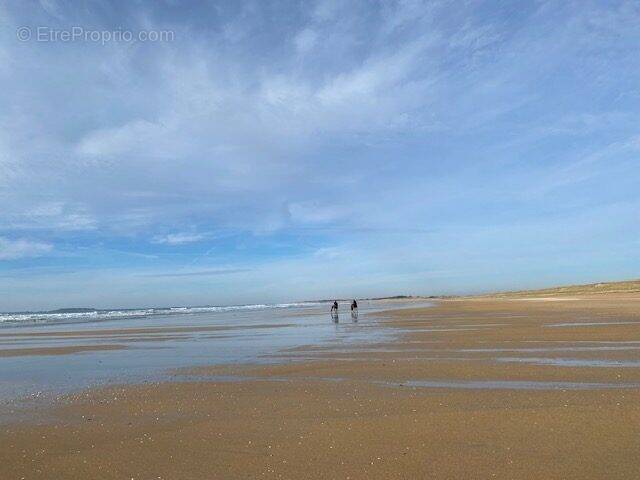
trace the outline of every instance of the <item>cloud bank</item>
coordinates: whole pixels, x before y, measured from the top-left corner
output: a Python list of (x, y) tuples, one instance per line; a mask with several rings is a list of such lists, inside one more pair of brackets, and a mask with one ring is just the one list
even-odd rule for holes
[[(50, 0), (43, 3), (16, 2), (0, 10), (4, 27), (0, 53), (0, 178), (1, 291), (15, 300), (0, 309), (35, 308), (31, 285), (42, 285), (57, 293), (37, 299), (44, 307), (101, 302), (107, 306), (165, 303), (227, 303), (395, 293), (446, 293), (627, 277), (637, 274), (638, 179), (640, 75), (637, 53), (640, 7), (633, 1), (595, 2), (540, 1), (524, 5), (449, 1), (313, 2), (106, 2), (79, 9), (71, 2)], [(67, 30), (77, 25), (96, 31), (172, 31), (171, 42), (19, 41), (15, 32), (22, 27)], [(186, 284), (164, 275), (154, 291), (135, 278), (174, 271), (214, 270), (225, 266), (242, 274)], [(111, 282), (109, 289), (85, 288), (86, 301), (76, 295), (88, 277)]]

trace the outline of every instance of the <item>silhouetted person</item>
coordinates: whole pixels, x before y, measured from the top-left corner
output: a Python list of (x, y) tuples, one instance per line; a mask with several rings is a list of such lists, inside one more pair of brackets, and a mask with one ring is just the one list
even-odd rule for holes
[(331, 311), (332, 315), (333, 313), (337, 314), (338, 312), (338, 302), (336, 301), (334, 301), (332, 307), (331, 306)]
[(358, 305), (355, 299), (354, 299), (351, 304), (351, 311), (353, 311), (358, 309)]

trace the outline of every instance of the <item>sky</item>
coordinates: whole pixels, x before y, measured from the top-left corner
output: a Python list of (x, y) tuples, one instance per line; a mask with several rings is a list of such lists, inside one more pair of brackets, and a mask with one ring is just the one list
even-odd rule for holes
[(420, 295), (472, 293), (640, 277), (640, 28), (640, 4), (636, 1), (354, 1), (203, 1), (9, 0), (0, 2), (0, 312), (68, 307), (124, 307), (237, 304), (409, 294)]

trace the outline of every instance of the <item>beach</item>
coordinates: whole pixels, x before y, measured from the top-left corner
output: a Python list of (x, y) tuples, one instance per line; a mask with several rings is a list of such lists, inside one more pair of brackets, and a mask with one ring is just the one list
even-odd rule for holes
[[(238, 346), (260, 331), (274, 331), (273, 324), (287, 325), (291, 338), (313, 338), (266, 345), (258, 356), (234, 356), (231, 361), (220, 361), (226, 355), (203, 351), (197, 362), (162, 362), (163, 374), (147, 369), (123, 382), (107, 381), (91, 386), (71, 383), (40, 402), (9, 398), (2, 407), (0, 468), (1, 478), (134, 479), (268, 478), (444, 478), (634, 479), (640, 477), (640, 297), (637, 292), (577, 293), (566, 294), (497, 296), (413, 301), (365, 309), (356, 324), (342, 311), (339, 326), (332, 325), (328, 312), (316, 306), (305, 312), (282, 311), (275, 322), (266, 313)], [(104, 359), (128, 351), (135, 340), (163, 345), (187, 333), (186, 348), (198, 349), (193, 336), (231, 334), (232, 330), (216, 325), (158, 327), (153, 321), (138, 329), (58, 327), (57, 337), (74, 336), (76, 340), (55, 353), (38, 351), (51, 345), (29, 346), (0, 361), (35, 361), (56, 358)], [(33, 327), (19, 337), (21, 342), (42, 336), (43, 331)], [(99, 351), (76, 351), (81, 345), (106, 348)], [(90, 344), (76, 339), (88, 336), (101, 339)], [(10, 335), (0, 333), (4, 345), (12, 344)]]
[(1, 0), (0, 85), (0, 376), (0, 480), (640, 480), (640, 132), (640, 0), (561, 1), (319, 0), (98, 0)]

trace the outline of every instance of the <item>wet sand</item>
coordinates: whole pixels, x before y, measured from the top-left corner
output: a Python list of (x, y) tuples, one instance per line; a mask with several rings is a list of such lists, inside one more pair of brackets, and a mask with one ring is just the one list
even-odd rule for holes
[(332, 343), (273, 352), (273, 364), (187, 368), (175, 370), (173, 381), (95, 389), (62, 397), (51, 406), (25, 411), (31, 415), (0, 427), (0, 478), (123, 478), (132, 479), (273, 478), (439, 478), (640, 479), (640, 367), (640, 308), (640, 294), (611, 294), (548, 299), (484, 298), (440, 301), (435, 307), (380, 313), (370, 328), (393, 328), (397, 335), (381, 344)]
[(119, 350), (127, 347), (123, 345), (113, 344), (105, 344), (101, 345), (80, 345), (65, 347), (51, 347), (29, 348), (16, 348), (0, 350), (0, 357), (29, 356), (67, 355), (82, 352), (98, 351)]

